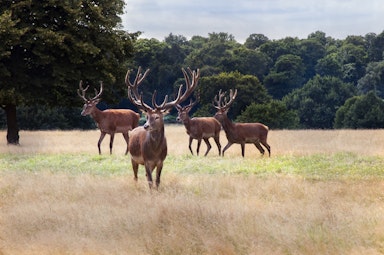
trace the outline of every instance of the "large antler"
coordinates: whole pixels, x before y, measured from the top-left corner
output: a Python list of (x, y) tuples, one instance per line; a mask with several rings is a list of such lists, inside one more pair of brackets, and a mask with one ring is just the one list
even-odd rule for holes
[[(182, 93), (183, 85), (180, 86), (178, 92), (176, 99), (168, 103), (168, 95), (166, 95), (163, 102), (159, 106), (156, 102), (157, 91), (154, 92), (152, 96), (152, 106), (157, 110), (161, 111), (165, 111), (173, 107), (183, 101), (191, 95), (194, 90), (197, 86), (200, 75), (200, 70), (192, 71), (189, 67), (186, 71), (183, 67), (182, 70), (185, 79), (186, 87), (184, 93)], [(135, 104), (138, 108), (144, 109), (146, 111), (151, 110), (155, 110), (151, 107), (143, 102), (142, 94), (139, 94), (138, 87), (146, 75), (149, 69), (142, 75), (140, 66), (135, 80), (133, 84), (129, 81), (129, 70), (126, 76), (125, 81), (128, 87), (128, 97), (134, 105)]]
[[(91, 100), (90, 97), (88, 100), (85, 96), (85, 94), (89, 87), (89, 84), (84, 90), (83, 86), (83, 82), (82, 79), (79, 83), (79, 90), (78, 88), (77, 92), (80, 98), (82, 98), (85, 102), (92, 101), (99, 99), (103, 91), (103, 83), (104, 82), (100, 81), (100, 91), (98, 92), (95, 87), (94, 91), (95, 89), (95, 98), (94, 96)], [(80, 93), (81, 90), (81, 95)]]
[[(221, 111), (225, 111), (229, 109), (229, 108), (233, 103), (237, 95), (237, 89), (233, 92), (231, 88), (230, 91), (229, 99), (226, 98), (226, 92), (222, 92), (221, 89), (218, 94), (214, 98), (214, 102), (213, 104), (215, 108)], [(224, 102), (222, 102), (222, 100), (224, 97)]]
[(141, 73), (141, 67), (139, 67), (134, 81), (133, 84), (129, 81), (130, 70), (128, 70), (125, 78), (125, 82), (128, 88), (128, 97), (130, 101), (140, 109), (142, 109), (146, 111), (150, 109), (151, 109), (151, 107), (143, 102), (142, 95), (143, 94), (139, 94), (138, 89), (138, 87), (142, 82), (147, 75), (151, 69), (147, 69), (144, 73)]
[[(176, 99), (170, 102), (166, 102), (168, 101), (168, 96), (164, 96), (166, 97), (161, 105), (157, 105), (153, 97), (152, 101), (156, 109), (161, 110), (166, 110), (171, 108), (180, 103), (189, 97), (195, 89), (197, 87), (198, 81), (200, 77), (200, 70), (193, 71), (189, 68), (187, 68), (187, 72), (184, 68), (182, 68), (183, 76), (184, 74), (186, 88), (184, 93), (182, 95), (182, 91), (183, 85), (180, 85)], [(157, 93), (155, 92), (154, 96)]]

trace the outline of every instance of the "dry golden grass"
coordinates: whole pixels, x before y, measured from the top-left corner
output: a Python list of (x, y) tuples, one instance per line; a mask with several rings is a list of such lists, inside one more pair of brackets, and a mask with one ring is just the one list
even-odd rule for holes
[[(127, 175), (66, 174), (65, 170), (56, 173), (48, 170), (24, 171), (0, 171), (0, 254), (224, 254), (384, 254), (384, 180), (375, 178), (357, 179), (308, 180), (297, 175), (275, 174), (271, 175), (191, 174), (186, 175), (173, 172), (166, 163), (160, 191), (150, 193), (144, 180), (134, 185), (129, 161), (127, 156)], [(352, 152), (369, 156), (384, 157), (384, 130), (366, 130), (314, 131), (271, 131), (269, 137), (273, 157), (288, 155), (306, 155), (320, 153)], [(0, 155), (15, 154), (41, 154), (77, 153), (97, 155), (98, 131), (70, 131), (28, 132), (22, 131), (21, 136), (21, 146), (8, 146), (0, 142)], [(166, 126), (170, 157), (182, 160), (184, 156), (189, 154), (187, 137), (182, 126)], [(124, 139), (118, 135), (115, 139), (113, 157), (120, 158), (125, 151)], [(261, 158), (255, 146), (246, 145), (246, 157), (268, 162), (268, 158)], [(225, 156), (236, 160), (241, 158), (240, 145), (233, 145)], [(212, 143), (213, 148), (208, 157), (213, 165), (218, 158), (216, 146)], [(103, 154), (108, 154), (109, 137), (105, 138), (102, 149)], [(222, 145), (227, 143), (223, 134)], [(0, 137), (5, 137), (5, 132), (0, 132)], [(201, 153), (206, 150), (203, 143)], [(141, 168), (141, 181), (144, 176)]]
[[(273, 130), (269, 131), (268, 142), (272, 148), (272, 155), (307, 155), (317, 153), (327, 153), (350, 152), (363, 155), (367, 155), (384, 156), (384, 129), (378, 130)], [(97, 143), (100, 133), (97, 129), (93, 131), (21, 131), (20, 136), (21, 146), (7, 146), (5, 141), (6, 131), (0, 131), (0, 138), (4, 139), (0, 146), (0, 153), (97, 153)], [(188, 146), (188, 137), (182, 125), (167, 125), (166, 132), (169, 154), (176, 155), (183, 155), (189, 153)], [(125, 152), (126, 144), (121, 134), (116, 134), (114, 141), (113, 154), (122, 154)], [(260, 155), (254, 145), (246, 144), (245, 154), (247, 158)], [(241, 156), (241, 152), (240, 145), (234, 144), (226, 152), (227, 155)], [(104, 138), (101, 149), (103, 154), (109, 154), (109, 135)], [(209, 155), (217, 155), (218, 153), (216, 146), (212, 140), (212, 148)], [(221, 142), (223, 148), (227, 141), (223, 130), (221, 133)], [(202, 142), (200, 153), (204, 154), (207, 146)], [(193, 143), (194, 152), (196, 149), (196, 139)]]

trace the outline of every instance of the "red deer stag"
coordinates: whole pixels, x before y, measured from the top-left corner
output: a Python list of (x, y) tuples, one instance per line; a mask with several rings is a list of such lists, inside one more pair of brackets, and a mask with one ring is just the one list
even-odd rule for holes
[(189, 105), (183, 107), (177, 103), (176, 108), (178, 112), (177, 120), (182, 122), (186, 129), (186, 131), (189, 136), (189, 148), (193, 156), (192, 146), (191, 148), (193, 139), (197, 139), (198, 142), (197, 147), (197, 154), (198, 156), (202, 139), (204, 140), (207, 146), (207, 149), (204, 156), (206, 156), (211, 149), (211, 145), (209, 141), (209, 137), (213, 137), (217, 145), (220, 157), (221, 153), (220, 134), (221, 126), (219, 122), (215, 118), (211, 117), (198, 117), (190, 118), (189, 113), (192, 108), (196, 105), (197, 101), (193, 101), (191, 100)]
[(177, 96), (175, 100), (168, 102), (168, 96), (165, 96), (164, 100), (159, 106), (156, 102), (156, 90), (152, 96), (152, 107), (145, 103), (143, 99), (143, 95), (138, 93), (138, 87), (141, 83), (143, 75), (141, 73), (141, 68), (139, 68), (135, 79), (133, 83), (131, 83), (129, 77), (130, 71), (128, 70), (125, 79), (126, 84), (128, 88), (128, 97), (132, 103), (138, 107), (142, 111), (146, 113), (146, 123), (132, 130), (130, 138), (129, 149), (131, 156), (131, 161), (134, 174), (134, 180), (137, 181), (138, 177), (137, 177), (139, 165), (144, 165), (145, 167), (147, 179), (150, 189), (153, 187), (152, 172), (156, 167), (156, 188), (158, 188), (160, 183), (160, 179), (163, 163), (167, 155), (167, 144), (164, 132), (164, 123), (163, 116), (167, 114), (175, 105), (180, 103), (190, 96), (196, 87), (200, 76), (199, 69), (193, 72), (188, 68), (189, 75), (183, 68), (182, 70), (186, 84), (186, 88), (184, 93), (182, 93), (182, 84), (179, 88)]
[(110, 134), (110, 154), (112, 154), (112, 150), (114, 137), (115, 133), (122, 133), (125, 140), (127, 144), (127, 148), (125, 154), (127, 154), (129, 149), (128, 147), (129, 139), (128, 132), (138, 126), (140, 115), (132, 110), (126, 109), (108, 109), (103, 111), (99, 110), (96, 106), (101, 99), (100, 97), (103, 91), (103, 84), (104, 83), (100, 82), (100, 89), (99, 93), (95, 88), (95, 97), (91, 98), (86, 98), (85, 94), (89, 86), (87, 86), (84, 90), (83, 85), (81, 80), (79, 84), (78, 95), (85, 101), (81, 114), (83, 116), (89, 115), (93, 118), (101, 132), (101, 134), (98, 142), (98, 146), (99, 154), (101, 154), (100, 146), (106, 134)]
[(227, 113), (235, 98), (237, 94), (237, 89), (234, 93), (230, 90), (229, 100), (225, 99), (225, 102), (222, 101), (226, 93), (221, 91), (217, 94), (214, 99), (214, 107), (218, 110), (214, 117), (220, 122), (226, 134), (227, 139), (228, 143), (224, 148), (222, 152), (222, 156), (224, 156), (224, 152), (233, 144), (236, 143), (241, 145), (242, 155), (244, 158), (245, 144), (248, 143), (253, 143), (260, 152), (263, 156), (265, 151), (260, 144), (260, 143), (266, 147), (270, 157), (271, 149), (267, 142), (267, 136), (269, 131), (268, 127), (263, 124), (259, 123), (234, 123), (228, 118)]

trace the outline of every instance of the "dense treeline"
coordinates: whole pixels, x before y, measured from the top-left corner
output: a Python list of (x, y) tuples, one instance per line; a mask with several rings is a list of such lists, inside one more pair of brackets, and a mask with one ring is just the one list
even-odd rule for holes
[(152, 89), (159, 88), (162, 94), (171, 94), (180, 82), (180, 67), (201, 68), (202, 77), (198, 91), (200, 102), (196, 109), (195, 116), (213, 115), (214, 111), (211, 102), (219, 90), (238, 89), (239, 94), (229, 114), (234, 120), (245, 122), (260, 121), (274, 128), (384, 128), (384, 105), (383, 107), (384, 87), (384, 32), (378, 35), (371, 33), (364, 36), (349, 36), (343, 40), (328, 37), (324, 32), (316, 31), (304, 39), (287, 37), (279, 40), (271, 40), (261, 34), (251, 34), (243, 44), (237, 42), (232, 35), (225, 33), (211, 33), (207, 37), (195, 36), (188, 40), (184, 36), (171, 34), (162, 41), (154, 39), (138, 39), (134, 44), (135, 54), (129, 65), (131, 69), (138, 66), (151, 67), (151, 73), (147, 79)]
[[(318, 31), (309, 35), (307, 39), (301, 39), (288, 37), (278, 40), (269, 40), (265, 35), (251, 34), (243, 44), (237, 42), (232, 36), (225, 33), (212, 33), (207, 37), (195, 36), (188, 40), (183, 36), (170, 34), (162, 41), (155, 39), (138, 39), (133, 42), (134, 53), (132, 59), (127, 62), (127, 67), (136, 70), (138, 66), (151, 69), (145, 85), (148, 89), (143, 93), (151, 94), (156, 88), (160, 98), (166, 94), (173, 94), (177, 86), (183, 83), (181, 67), (201, 68), (202, 77), (198, 91), (199, 95), (199, 103), (194, 112), (195, 116), (210, 116), (214, 114), (212, 100), (219, 90), (239, 89), (238, 96), (228, 115), (236, 121), (246, 122), (260, 121), (274, 128), (384, 128), (384, 62), (383, 58), (384, 46), (384, 32), (378, 35), (370, 33), (365, 36), (350, 36), (343, 40), (339, 40), (328, 37), (322, 32)], [(36, 123), (37, 115), (24, 113), (33, 110), (23, 107), (19, 114), (22, 129), (57, 128), (63, 129), (80, 128), (94, 128), (93, 122), (86, 118), (75, 117), (62, 108), (45, 110), (48, 116), (44, 117), (44, 111), (39, 111), (41, 124)], [(125, 95), (121, 95), (119, 105), (107, 107), (133, 108), (127, 101), (123, 100)], [(121, 77), (115, 86), (125, 86)], [(36, 119), (27, 121), (28, 116), (32, 116)], [(71, 112), (77, 105), (72, 105)]]
[[(384, 58), (384, 32), (380, 34), (369, 33), (364, 36), (351, 35), (344, 39), (335, 39), (320, 31), (313, 32), (304, 39), (288, 37), (272, 41), (263, 34), (251, 34), (244, 43), (238, 43), (232, 35), (225, 33), (211, 33), (206, 37), (196, 35), (189, 39), (181, 35), (170, 34), (161, 41), (156, 39), (137, 39), (141, 32), (131, 33), (121, 30), (119, 14), (123, 11), (124, 2), (120, 0), (95, 2), (84, 0), (79, 2), (46, 0), (32, 2), (25, 0), (16, 2), (7, 0), (0, 3), (0, 36), (7, 39), (0, 47), (0, 74), (2, 82), (0, 89), (0, 106), (6, 110), (0, 112), (0, 128), (6, 127), (6, 111), (14, 112), (13, 106), (17, 106), (17, 118), (20, 129), (50, 129), (95, 128), (91, 118), (78, 116), (83, 102), (77, 97), (76, 92), (79, 80), (84, 79), (85, 83), (98, 86), (98, 80), (103, 80), (105, 85), (102, 102), (99, 108), (133, 108), (126, 98), (126, 87), (124, 83), (124, 75), (127, 68), (136, 71), (138, 66), (152, 69), (145, 82), (144, 100), (150, 100), (150, 96), (156, 88), (160, 99), (166, 94), (172, 96), (178, 86), (184, 82), (181, 67), (200, 68), (202, 76), (198, 90), (199, 103), (192, 112), (196, 116), (210, 116), (214, 114), (212, 100), (219, 90), (238, 89), (238, 95), (228, 115), (235, 121), (248, 122), (263, 122), (272, 129), (291, 128), (384, 128)], [(170, 114), (169, 120), (174, 121), (175, 111)]]

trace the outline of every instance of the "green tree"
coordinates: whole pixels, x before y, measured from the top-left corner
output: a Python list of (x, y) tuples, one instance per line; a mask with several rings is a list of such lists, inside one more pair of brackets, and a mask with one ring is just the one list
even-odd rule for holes
[(263, 82), (266, 87), (271, 95), (276, 99), (280, 99), (294, 89), (302, 86), (304, 79), (305, 67), (300, 56), (288, 54), (279, 57), (272, 68), (269, 74), (265, 77)]
[(323, 45), (321, 40), (319, 41), (315, 39), (305, 39), (307, 40), (302, 40), (300, 43), (300, 56), (302, 60), (305, 67), (305, 80), (308, 80), (314, 76), (316, 72), (315, 71), (315, 67), (319, 59), (323, 58), (325, 54), (325, 46)]
[(355, 95), (356, 95), (356, 88), (351, 84), (345, 83), (338, 78), (327, 76), (324, 77), (317, 75), (313, 79), (309, 80), (302, 88), (295, 90), (283, 98), (283, 100), (289, 109), (297, 111), (300, 121), (300, 125), (304, 128), (319, 128), (326, 129), (333, 128), (333, 124), (336, 112), (340, 106), (342, 106), (347, 99)]
[(342, 65), (338, 59), (338, 57), (337, 53), (332, 53), (328, 54), (322, 58), (318, 60), (316, 65), (315, 68), (316, 73), (321, 76), (333, 76), (338, 78), (342, 78), (343, 73), (342, 70)]
[[(241, 46), (242, 45), (235, 41), (233, 36), (226, 33), (211, 33), (208, 38), (205, 42), (199, 38), (200, 47), (193, 47), (192, 51), (186, 58), (184, 62), (186, 66), (195, 67), (199, 67), (202, 73), (207, 76), (219, 74), (221, 72), (230, 72), (236, 70), (235, 67), (236, 63), (233, 54), (233, 50)], [(196, 41), (196, 37), (192, 44), (190, 45), (195, 45)]]
[(238, 93), (236, 99), (231, 107), (231, 111), (228, 113), (230, 118), (234, 119), (234, 116), (238, 116), (246, 107), (252, 103), (261, 103), (261, 104), (269, 102), (271, 98), (264, 86), (260, 82), (257, 77), (250, 75), (244, 75), (238, 72), (231, 72), (229, 73), (220, 73), (219, 75), (209, 76), (203, 76), (200, 80), (199, 86), (195, 93), (198, 93), (200, 100), (199, 104), (200, 108), (196, 113), (197, 116), (209, 116), (214, 114), (215, 110), (212, 104), (214, 97), (218, 94), (219, 90), (228, 91), (231, 89), (237, 89)]
[[(114, 84), (123, 77), (126, 70), (123, 64), (132, 52), (132, 42), (139, 34), (129, 34), (119, 29), (121, 24), (121, 19), (119, 15), (123, 13), (124, 0), (99, 1), (41, 0), (23, 0), (17, 1), (5, 0), (0, 2), (1, 34), (11, 34), (0, 54), (2, 66), (0, 68), (1, 81), (0, 94), (0, 105), (5, 109), (8, 129), (7, 138), (8, 143), (15, 144), (19, 142), (16, 114), (16, 106), (25, 104), (64, 105), (71, 105), (79, 102), (75, 93), (80, 79), (94, 83), (102, 79), (105, 84)], [(116, 88), (120, 89), (121, 85)]]
[(262, 34), (251, 34), (246, 40), (244, 44), (244, 45), (246, 48), (254, 50), (258, 48), (265, 43), (269, 41), (269, 38), (266, 36)]
[(384, 101), (375, 95), (376, 94), (372, 91), (367, 94), (359, 96), (355, 96), (347, 100), (344, 105), (339, 108), (336, 113), (335, 122), (335, 128), (350, 128), (354, 129), (363, 128), (384, 128)]
[(360, 41), (354, 40), (348, 40), (346, 39), (343, 44), (338, 50), (338, 57), (342, 66), (342, 77), (345, 82), (350, 82), (356, 85), (358, 80), (365, 74), (365, 67), (367, 63), (367, 52), (364, 46)]
[(299, 125), (299, 119), (297, 113), (293, 110), (288, 110), (286, 106), (282, 101), (278, 100), (272, 100), (265, 104), (259, 104), (253, 103), (246, 107), (246, 108), (236, 119), (237, 122), (260, 122), (266, 125), (271, 129), (288, 129), (297, 128)]
[(374, 93), (382, 98), (384, 98), (384, 61), (379, 61), (381, 62), (372, 62), (368, 63), (365, 74), (362, 78), (358, 80), (358, 85), (357, 87), (361, 93), (366, 93), (370, 91), (374, 91)]
[(384, 30), (383, 32), (377, 35), (373, 33), (370, 33), (365, 36), (365, 39), (367, 47), (368, 57), (369, 61), (379, 62), (379, 61), (383, 60), (384, 56)]
[(248, 74), (256, 76), (261, 79), (266, 75), (269, 69), (271, 64), (271, 60), (269, 59), (267, 55), (257, 50), (253, 50), (243, 47), (245, 46), (240, 46), (240, 47), (233, 49), (233, 55), (232, 53), (233, 63), (233, 70), (238, 71), (243, 74)]
[(277, 61), (278, 58), (283, 55), (289, 55), (287, 54), (296, 55), (300, 55), (300, 41), (298, 38), (286, 37), (286, 38), (278, 40), (268, 41), (260, 46), (259, 49), (262, 52), (272, 59), (273, 62)]

